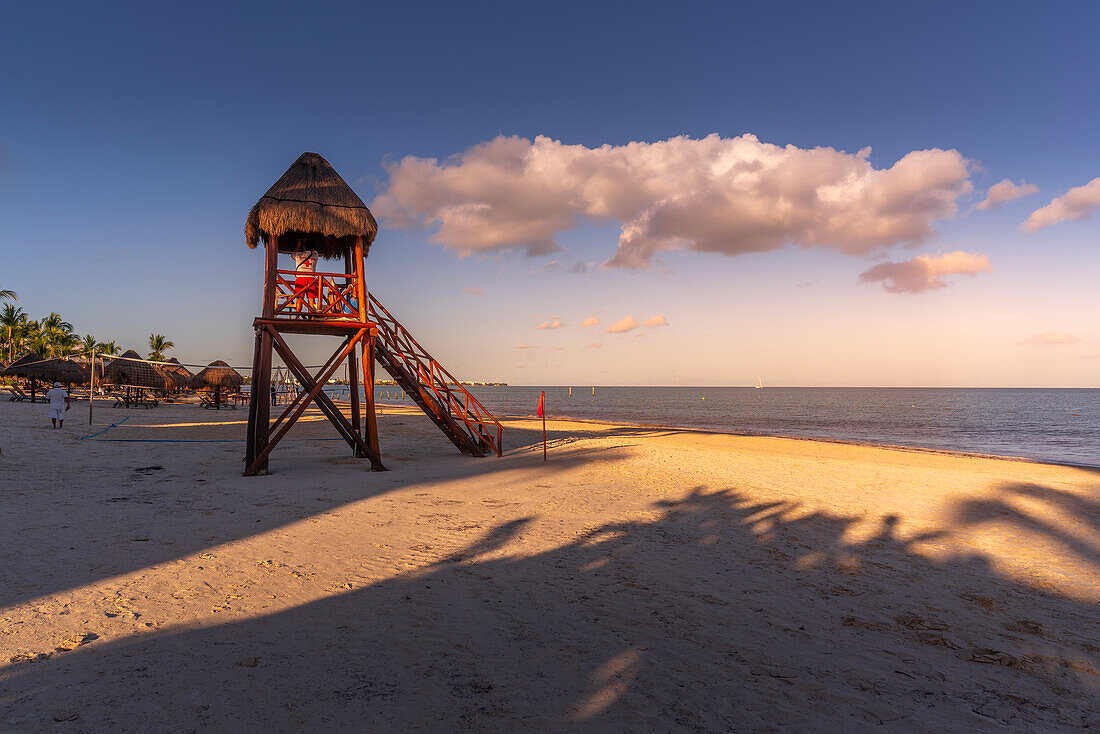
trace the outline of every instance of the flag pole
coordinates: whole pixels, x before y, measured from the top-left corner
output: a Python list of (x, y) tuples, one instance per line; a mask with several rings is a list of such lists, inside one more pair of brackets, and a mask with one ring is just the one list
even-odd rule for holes
[(542, 391), (540, 394), (540, 399), (539, 406), (542, 419), (543, 438), (544, 448), (544, 462), (547, 462), (547, 452), (546, 429), (546, 415), (544, 397), (546, 392)]

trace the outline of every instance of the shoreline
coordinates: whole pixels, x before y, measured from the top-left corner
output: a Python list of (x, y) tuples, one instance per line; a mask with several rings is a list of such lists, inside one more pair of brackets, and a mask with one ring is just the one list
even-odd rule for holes
[[(755, 438), (771, 438), (884, 449), (969, 458), (991, 459), (1090, 470), (1100, 470), (1100, 464), (1079, 463), (1075, 462), (939, 448), (837, 438), (816, 437), (787, 434), (768, 434), (689, 426), (583, 418), (562, 415), (547, 418), (548, 421), (558, 420), (597, 425), (645, 428)], [(538, 420), (536, 415), (499, 414), (498, 420)], [(410, 408), (415, 406), (378, 402), (377, 406)]]

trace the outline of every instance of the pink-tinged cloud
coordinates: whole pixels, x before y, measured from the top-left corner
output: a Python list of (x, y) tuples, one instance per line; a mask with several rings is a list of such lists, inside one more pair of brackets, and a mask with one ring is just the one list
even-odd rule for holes
[(581, 322), (581, 327), (586, 327), (599, 326), (600, 322), (598, 318), (594, 316), (588, 318)]
[(643, 326), (650, 328), (659, 328), (668, 326), (668, 322), (664, 316), (659, 313), (643, 322)]
[(467, 286), (463, 288), (463, 293), (471, 295), (484, 295), (485, 291), (480, 288)]
[(535, 329), (537, 330), (550, 330), (563, 328), (565, 325), (560, 319), (556, 318), (551, 320), (545, 321)]
[(1033, 233), (1045, 227), (1062, 222), (1086, 219), (1096, 207), (1100, 206), (1100, 176), (1082, 186), (1073, 188), (1064, 195), (1053, 199), (1048, 205), (1033, 212), (1023, 226), (1026, 231)]
[(1008, 179), (1004, 179), (990, 188), (985, 199), (975, 207), (982, 210), (999, 209), (1003, 203), (1015, 200), (1038, 192), (1039, 188), (1035, 185), (1024, 182), (1018, 185)]
[(609, 326), (604, 332), (608, 334), (623, 333), (631, 331), (635, 329), (639, 326), (638, 322), (631, 316), (629, 315)]
[(945, 288), (948, 284), (948, 277), (954, 275), (965, 275), (973, 277), (983, 272), (992, 272), (993, 269), (986, 255), (973, 255), (960, 250), (939, 256), (921, 255), (907, 261), (879, 263), (860, 275), (860, 282), (881, 282), (885, 291), (893, 293), (916, 293)]
[(584, 347), (588, 349), (598, 348), (602, 348), (603, 344), (602, 342), (594, 342), (589, 344), (588, 344)]
[(1064, 346), (1078, 343), (1082, 340), (1077, 335), (1070, 333), (1058, 331), (1052, 331), (1050, 332), (1045, 332), (1034, 335), (1025, 340), (1024, 343), (1028, 344), (1044, 346)]
[(515, 345), (515, 349), (538, 349), (542, 346), (532, 345), (528, 345), (522, 342)]
[(408, 157), (387, 166), (390, 182), (370, 208), (391, 227), (438, 226), (430, 241), (465, 255), (520, 247), (532, 255), (546, 255), (560, 249), (556, 236), (585, 222), (621, 224), (617, 253), (604, 264), (612, 267), (645, 268), (661, 250), (681, 248), (732, 255), (773, 250), (791, 243), (860, 255), (900, 243), (919, 243), (933, 235), (933, 223), (956, 213), (958, 199), (972, 190), (968, 161), (955, 150), (930, 149), (910, 152), (888, 168), (877, 169), (869, 162), (870, 148), (852, 154), (830, 148), (807, 149), (763, 143), (751, 134), (727, 139), (714, 134), (700, 140), (683, 136), (653, 143), (639, 142), (590, 148), (538, 136), (533, 140), (502, 136), (472, 147), (448, 160)]

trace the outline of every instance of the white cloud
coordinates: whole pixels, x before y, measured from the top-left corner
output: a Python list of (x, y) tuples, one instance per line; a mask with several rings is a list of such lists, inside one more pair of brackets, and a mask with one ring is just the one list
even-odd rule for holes
[(976, 205), (976, 208), (984, 210), (993, 209), (999, 209), (1003, 203), (1024, 197), (1040, 191), (1036, 185), (1023, 182), (1017, 185), (1007, 178), (992, 186), (987, 193), (987, 197), (983, 201)]
[(807, 149), (764, 143), (749, 134), (731, 139), (713, 135), (699, 140), (683, 136), (653, 143), (637, 142), (588, 148), (538, 136), (533, 140), (502, 136), (472, 147), (450, 159), (407, 157), (388, 166), (389, 186), (370, 206), (390, 227), (439, 226), (430, 240), (464, 255), (521, 247), (534, 256), (558, 251), (557, 235), (585, 221), (621, 224), (618, 251), (606, 264), (614, 267), (645, 268), (662, 249), (681, 248), (732, 255), (773, 250), (790, 243), (860, 255), (897, 244), (922, 242), (933, 234), (933, 222), (956, 213), (958, 198), (972, 191), (968, 161), (956, 151), (935, 149), (910, 152), (888, 168), (877, 169), (869, 162), (870, 148), (852, 154), (830, 148)]
[(592, 342), (594, 343), (587, 344), (585, 348), (591, 349), (592, 348), (600, 348), (604, 345), (603, 344), (602, 342)]
[(471, 295), (483, 295), (486, 293), (483, 289), (475, 287), (468, 286), (463, 288), (463, 293)]
[(564, 328), (565, 324), (561, 320), (555, 317), (551, 320), (545, 321), (535, 329), (537, 330), (548, 330)]
[(581, 327), (586, 327), (599, 326), (600, 322), (598, 318), (594, 316), (588, 318), (581, 322)]
[(860, 282), (872, 282), (881, 281), (884, 289), (892, 293), (916, 293), (943, 288), (948, 285), (947, 277), (953, 275), (963, 275), (974, 276), (983, 272), (992, 272), (993, 269), (986, 255), (973, 255), (960, 250), (939, 256), (921, 255), (908, 261), (879, 263), (860, 275)]
[(635, 329), (639, 326), (638, 322), (631, 316), (629, 315), (609, 326), (605, 331), (607, 334), (622, 333), (628, 332)]
[(1092, 210), (1100, 205), (1100, 176), (1084, 185), (1070, 189), (1065, 195), (1053, 199), (1048, 205), (1033, 212), (1023, 226), (1026, 231), (1034, 233), (1045, 227), (1065, 221), (1080, 220), (1088, 218)]
[(1079, 343), (1082, 340), (1077, 335), (1070, 333), (1058, 331), (1038, 333), (1026, 339), (1023, 343), (1045, 346), (1061, 346)]
[(665, 316), (658, 314), (643, 322), (643, 325), (650, 328), (656, 328), (669, 326)]
[(515, 345), (515, 349), (538, 349), (542, 347), (538, 346), (528, 345), (522, 342)]

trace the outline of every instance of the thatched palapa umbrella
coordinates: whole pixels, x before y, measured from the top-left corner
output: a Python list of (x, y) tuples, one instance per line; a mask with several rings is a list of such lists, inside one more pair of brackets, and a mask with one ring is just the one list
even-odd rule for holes
[(299, 239), (306, 239), (305, 248), (317, 251), (323, 257), (332, 259), (341, 257), (353, 248), (357, 239), (362, 239), (365, 256), (377, 232), (377, 221), (364, 203), (321, 155), (307, 152), (301, 155), (252, 208), (246, 221), (245, 231), (247, 244), (254, 249), (261, 240), (267, 242), (273, 237), (278, 239), (280, 252), (294, 252)]
[(135, 351), (129, 350), (119, 357), (114, 357), (104, 370), (103, 379), (105, 383), (127, 387), (163, 389), (165, 382), (163, 377)]
[(86, 366), (70, 360), (59, 358), (43, 359), (35, 353), (29, 353), (7, 367), (0, 371), (0, 376), (27, 378), (31, 381), (32, 401), (36, 392), (36, 381), (41, 380), (47, 382), (58, 382), (70, 384), (87, 382), (90, 378), (90, 369)]
[(243, 376), (222, 360), (216, 360), (198, 373), (192, 379), (192, 387), (196, 389), (213, 388), (215, 405), (220, 408), (221, 402), (221, 393), (223, 389), (233, 392), (238, 391), (243, 383)]
[(7, 377), (29, 377), (32, 400), (34, 400), (36, 389), (36, 377), (30, 377), (23, 372), (23, 369), (31, 365), (42, 361), (42, 357), (36, 353), (29, 352), (13, 362), (7, 367), (0, 371), (0, 376)]
[(185, 389), (191, 386), (193, 375), (174, 357), (167, 360), (168, 364), (155, 365), (155, 368), (165, 381), (165, 389)]

